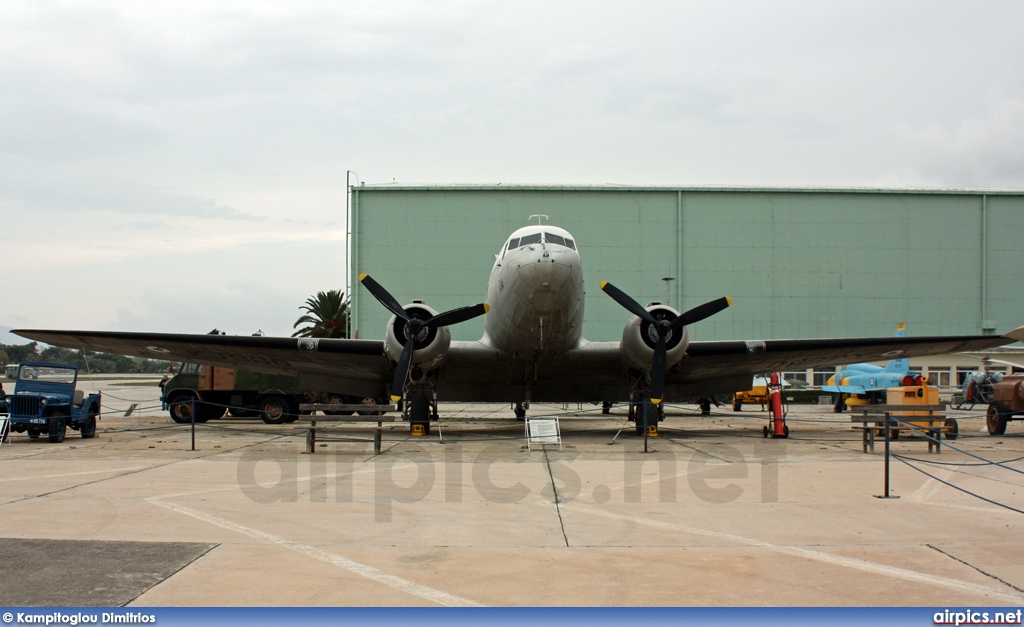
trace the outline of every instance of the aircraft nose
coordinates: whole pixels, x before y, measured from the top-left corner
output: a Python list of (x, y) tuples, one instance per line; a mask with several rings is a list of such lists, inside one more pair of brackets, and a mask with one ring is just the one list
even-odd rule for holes
[(564, 254), (556, 251), (538, 251), (537, 255), (533, 255), (528, 259), (524, 259), (520, 265), (518, 271), (522, 280), (533, 289), (537, 291), (557, 291), (570, 279), (572, 272), (572, 268)]

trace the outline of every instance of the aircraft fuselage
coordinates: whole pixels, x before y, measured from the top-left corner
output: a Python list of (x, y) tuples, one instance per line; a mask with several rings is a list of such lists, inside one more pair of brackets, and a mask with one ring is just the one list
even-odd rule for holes
[(506, 241), (498, 255), (488, 280), (487, 301), (491, 309), (485, 317), (483, 342), (521, 362), (545, 362), (577, 346), (581, 343), (584, 309), (584, 285), (580, 258), (573, 238), (566, 230), (550, 225), (533, 225), (516, 230)]

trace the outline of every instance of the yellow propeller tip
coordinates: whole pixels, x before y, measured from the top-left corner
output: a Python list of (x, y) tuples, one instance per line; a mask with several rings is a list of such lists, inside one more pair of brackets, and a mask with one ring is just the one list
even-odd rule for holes
[(600, 289), (604, 289), (607, 284), (608, 286), (608, 282), (606, 281), (602, 281), (600, 284)]
[(485, 313), (487, 313), (490, 311), (490, 307), (487, 303), (483, 303), (483, 308)]
[(368, 278), (368, 273), (363, 273), (359, 275), (359, 281), (362, 282), (367, 276)]
[(733, 302), (733, 301), (730, 296), (729, 298), (728, 296), (724, 298), (726, 298), (727, 304), (728, 306), (732, 306)]
[(392, 402), (396, 403), (400, 401), (401, 401), (402, 397), (401, 396), (397, 396), (393, 395), (389, 398), (391, 398)]
[(650, 399), (650, 401), (652, 404), (657, 405), (661, 403), (662, 399), (655, 399), (654, 398)]

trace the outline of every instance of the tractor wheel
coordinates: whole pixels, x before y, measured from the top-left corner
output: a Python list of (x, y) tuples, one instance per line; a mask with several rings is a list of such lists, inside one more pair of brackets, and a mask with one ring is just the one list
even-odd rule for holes
[(267, 424), (283, 424), (287, 422), (291, 411), (288, 401), (282, 397), (278, 396), (268, 396), (261, 402), (260, 409), (260, 418)]
[(952, 418), (946, 420), (944, 424), (945, 430), (945, 440), (956, 440), (958, 436), (959, 429), (957, 420)]
[(990, 435), (1001, 435), (1005, 433), (1008, 418), (1005, 405), (997, 401), (989, 404), (986, 414), (986, 424)]
[(64, 441), (66, 435), (67, 425), (66, 418), (64, 414), (58, 411), (53, 411), (48, 418), (48, 438), (51, 443), (60, 443)]

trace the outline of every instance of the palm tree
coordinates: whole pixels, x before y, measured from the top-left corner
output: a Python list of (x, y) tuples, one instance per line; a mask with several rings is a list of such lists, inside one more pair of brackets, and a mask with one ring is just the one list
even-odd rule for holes
[(325, 292), (321, 291), (314, 296), (307, 299), (304, 305), (298, 308), (307, 312), (294, 323), (293, 329), (303, 324), (308, 325), (298, 329), (293, 333), (292, 337), (331, 338), (346, 338), (348, 334), (349, 310), (349, 302), (341, 290), (330, 290)]

